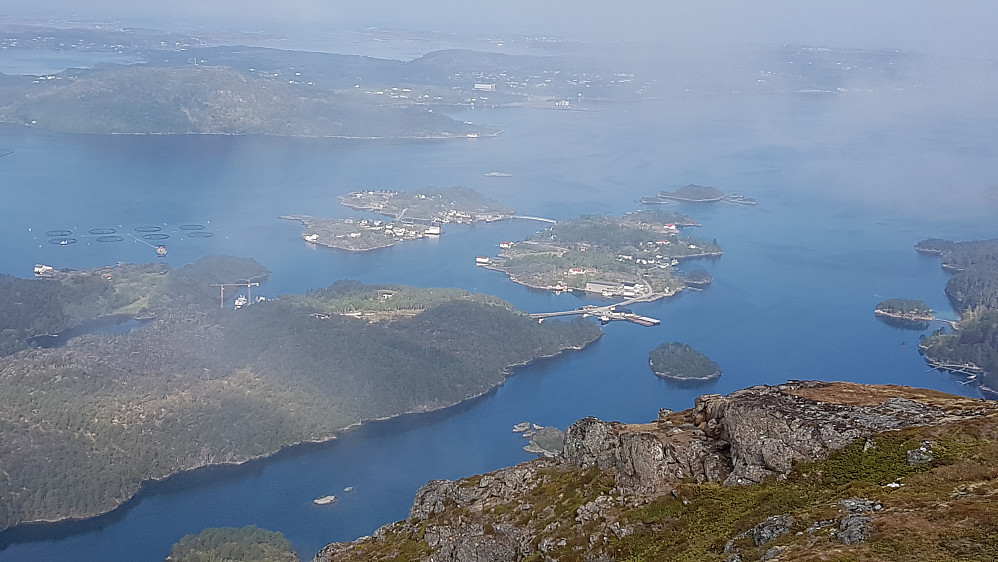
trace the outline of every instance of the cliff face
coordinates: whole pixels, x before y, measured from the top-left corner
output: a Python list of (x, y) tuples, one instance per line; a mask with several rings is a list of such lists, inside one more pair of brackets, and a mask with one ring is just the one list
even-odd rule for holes
[[(636, 559), (693, 560), (821, 559), (830, 554), (876, 560), (901, 560), (912, 543), (906, 533), (931, 541), (932, 533), (958, 538), (971, 559), (989, 560), (998, 555), (998, 512), (991, 501), (998, 492), (998, 403), (906, 387), (794, 381), (783, 385), (751, 387), (729, 395), (701, 395), (692, 409), (681, 412), (662, 411), (656, 421), (646, 424), (626, 424), (585, 417), (566, 431), (564, 454), (557, 459), (542, 459), (455, 482), (433, 481), (419, 490), (408, 519), (379, 529), (374, 536), (327, 546), (315, 560), (380, 559), (398, 557), (439, 561), (592, 560)], [(932, 532), (921, 528), (923, 519), (935, 517), (955, 497), (961, 498), (961, 522), (934, 523)]]

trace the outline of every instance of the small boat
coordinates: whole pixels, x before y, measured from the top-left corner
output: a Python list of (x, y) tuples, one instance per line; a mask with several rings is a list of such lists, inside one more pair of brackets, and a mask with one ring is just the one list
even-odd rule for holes
[(165, 257), (167, 254), (167, 249), (165, 245), (157, 245), (155, 250), (158, 257)]
[(313, 500), (313, 503), (317, 505), (328, 505), (336, 502), (339, 499), (334, 495), (327, 495)]
[(496, 171), (492, 171), (485, 174), (486, 177), (510, 177), (513, 175), (512, 174)]
[(234, 302), (234, 308), (239, 309), (247, 305), (249, 301), (246, 296), (239, 294)]

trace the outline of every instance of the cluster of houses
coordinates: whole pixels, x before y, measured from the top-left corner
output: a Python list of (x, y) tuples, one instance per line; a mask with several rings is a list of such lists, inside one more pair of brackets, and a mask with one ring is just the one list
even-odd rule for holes
[(628, 282), (615, 283), (597, 282), (587, 282), (584, 288), (585, 292), (597, 293), (604, 297), (608, 298), (620, 296), (627, 298), (637, 297), (646, 294), (651, 289), (642, 283)]

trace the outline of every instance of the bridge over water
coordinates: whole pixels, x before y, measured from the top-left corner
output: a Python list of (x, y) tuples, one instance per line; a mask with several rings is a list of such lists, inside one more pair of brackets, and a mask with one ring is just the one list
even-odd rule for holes
[(510, 218), (517, 219), (521, 219), (539, 221), (553, 224), (557, 224), (557, 221), (553, 219), (541, 217), (531, 216), (518, 215), (514, 215)]
[(578, 315), (587, 316), (597, 316), (601, 321), (620, 320), (628, 320), (644, 325), (658, 325), (660, 321), (653, 318), (634, 315), (633, 313), (622, 313), (615, 310), (619, 307), (625, 307), (633, 303), (651, 301), (665, 295), (653, 293), (628, 299), (615, 304), (600, 306), (591, 305), (572, 310), (565, 311), (529, 314), (540, 321), (549, 318)]

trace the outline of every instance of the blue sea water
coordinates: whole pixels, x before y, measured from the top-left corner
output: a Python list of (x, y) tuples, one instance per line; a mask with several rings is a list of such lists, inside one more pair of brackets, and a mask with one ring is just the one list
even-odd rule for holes
[[(274, 295), (325, 286), (339, 279), (461, 288), (494, 294), (527, 311), (563, 310), (592, 302), (584, 297), (535, 292), (509, 282), (502, 274), (474, 267), (474, 256), (497, 254), (499, 241), (519, 239), (544, 225), (524, 220), (448, 228), (442, 237), (359, 254), (309, 247), (300, 239), (301, 225), (277, 218), (283, 214), (358, 215), (338, 205), (339, 196), (356, 189), (467, 185), (528, 214), (566, 220), (584, 213), (622, 213), (638, 208), (637, 198), (689, 183), (707, 184), (759, 198), (759, 206), (673, 204), (669, 208), (691, 214), (704, 225), (686, 233), (722, 243), (722, 258), (687, 264), (708, 269), (716, 280), (708, 289), (633, 307), (637, 312), (663, 320), (656, 328), (614, 322), (604, 328), (606, 336), (586, 350), (523, 368), (492, 394), (446, 411), (367, 425), (330, 443), (295, 448), (247, 465), (199, 471), (152, 485), (120, 511), (93, 520), (19, 529), (0, 535), (0, 560), (163, 560), (176, 540), (207, 527), (255, 525), (283, 532), (307, 559), (328, 542), (352, 539), (405, 516), (416, 489), (430, 479), (463, 477), (530, 459), (510, 427), (523, 420), (563, 427), (586, 415), (633, 422), (654, 419), (659, 408), (687, 409), (697, 395), (795, 379), (841, 380), (922, 386), (977, 397), (978, 389), (951, 376), (926, 369), (916, 350), (919, 332), (896, 329), (874, 319), (876, 302), (889, 297), (921, 298), (944, 317), (955, 318), (942, 290), (947, 279), (937, 259), (914, 253), (913, 244), (924, 237), (994, 238), (994, 208), (985, 201), (955, 213), (940, 196), (936, 167), (960, 165), (948, 194), (986, 188), (997, 160), (990, 120), (953, 128), (947, 122), (843, 131), (836, 99), (788, 96), (778, 99), (725, 100), (675, 99), (641, 105), (589, 106), (587, 111), (502, 110), (461, 112), (454, 117), (504, 128), (499, 137), (442, 141), (379, 142), (245, 137), (125, 136), (64, 135), (0, 125), (0, 148), (15, 152), (0, 159), (0, 272), (28, 277), (35, 263), (82, 269), (115, 262), (154, 262), (153, 244), (166, 243), (170, 265), (184, 265), (204, 255), (223, 253), (257, 258), (275, 273), (255, 294)], [(654, 377), (647, 364), (647, 352), (664, 341), (683, 341), (711, 356), (724, 370), (722, 378), (702, 386), (683, 386)], [(76, 244), (52, 244), (46, 231), (70, 230)], [(100, 243), (90, 229), (113, 228), (124, 240)], [(150, 244), (136, 228), (153, 226), (170, 238)], [(185, 224), (203, 224), (212, 237), (191, 238)], [(318, 507), (311, 500), (331, 493), (341, 497), (335, 505)], [(492, 170), (513, 174), (505, 178), (484, 177)]]

